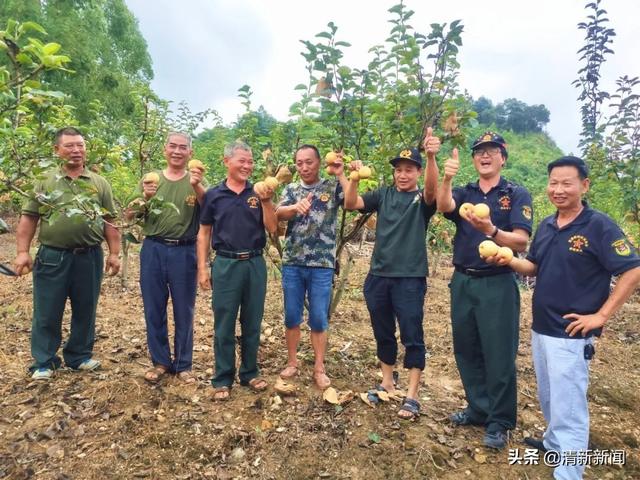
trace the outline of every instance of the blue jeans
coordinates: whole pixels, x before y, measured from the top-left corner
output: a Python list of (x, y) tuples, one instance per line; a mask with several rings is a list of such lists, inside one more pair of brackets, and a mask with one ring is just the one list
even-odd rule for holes
[(303, 320), (303, 312), (305, 296), (307, 296), (309, 304), (309, 326), (313, 332), (325, 332), (328, 328), (328, 318), (332, 289), (332, 282), (334, 269), (321, 267), (308, 267), (293, 265), (285, 265), (282, 269), (282, 283), (284, 295), (285, 315), (285, 327), (294, 328), (300, 325)]
[(404, 367), (408, 369), (413, 368), (424, 369), (426, 350), (424, 342), (423, 325), (423, 305), (427, 287), (425, 277), (384, 277), (368, 274), (365, 281), (363, 291), (370, 317), (377, 348), (377, 357), (384, 363), (388, 365), (395, 365), (397, 356), (397, 343), (395, 335), (396, 325), (396, 318), (399, 326), (401, 341), (405, 348)]
[[(140, 282), (147, 332), (147, 343), (153, 364), (166, 367), (172, 372), (191, 370), (193, 345), (193, 321), (197, 279), (195, 245), (168, 246), (145, 238), (140, 255)], [(175, 328), (174, 345), (174, 357), (172, 361), (168, 335), (167, 308), (169, 295), (171, 295)]]

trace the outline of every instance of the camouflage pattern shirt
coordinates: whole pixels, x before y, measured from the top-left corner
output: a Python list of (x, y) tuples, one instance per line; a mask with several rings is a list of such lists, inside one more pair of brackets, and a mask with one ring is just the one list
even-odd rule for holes
[(334, 268), (335, 264), (336, 244), (336, 235), (338, 211), (343, 202), (344, 196), (341, 186), (335, 179), (321, 179), (318, 183), (311, 185), (306, 185), (302, 183), (290, 184), (286, 186), (282, 194), (281, 200), (278, 206), (290, 206), (307, 197), (310, 192), (313, 196), (310, 209), (308, 214), (304, 216), (297, 214), (288, 221), (284, 245), (283, 264), (300, 266)]

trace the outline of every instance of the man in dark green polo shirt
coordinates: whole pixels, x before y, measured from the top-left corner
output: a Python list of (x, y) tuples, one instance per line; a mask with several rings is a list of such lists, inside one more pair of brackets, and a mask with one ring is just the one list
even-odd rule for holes
[[(376, 389), (392, 393), (396, 390), (393, 373), (398, 351), (396, 336), (396, 320), (399, 326), (401, 342), (405, 348), (404, 367), (410, 371), (406, 397), (398, 413), (399, 418), (411, 420), (419, 416), (421, 406), (418, 400), (419, 383), (424, 369), (426, 352), (423, 330), (423, 307), (427, 286), (426, 279), (428, 272), (426, 237), (429, 220), (436, 211), (435, 201), (437, 188), (438, 174), (436, 155), (440, 147), (440, 141), (428, 128), (423, 147), (427, 155), (427, 165), (423, 172), (423, 160), (417, 148), (407, 148), (390, 160), (393, 170), (394, 186), (384, 186), (360, 196), (357, 192), (358, 180), (351, 180), (345, 190), (344, 207), (349, 210), (357, 209), (363, 212), (377, 212), (376, 237), (369, 273), (365, 281), (363, 291), (370, 317), (383, 377), (382, 381)], [(368, 395), (371, 402), (379, 400), (374, 390)], [(424, 188), (420, 189), (417, 183), (421, 176), (424, 180)]]
[[(224, 163), (227, 170), (227, 177), (223, 182), (207, 191), (204, 201), (197, 244), (198, 272), (199, 288), (208, 289), (213, 288), (215, 377), (211, 380), (214, 387), (214, 400), (225, 400), (229, 398), (230, 390), (235, 380), (235, 350), (236, 346), (235, 329), (238, 312), (241, 329), (241, 360), (239, 372), (239, 382), (257, 392), (267, 389), (267, 382), (259, 376), (257, 357), (266, 290), (267, 274), (263, 251), (266, 244), (265, 229), (271, 233), (277, 229), (275, 209), (271, 199), (274, 191), (266, 186), (261, 189), (248, 181), (253, 169), (253, 159), (251, 149), (241, 141), (224, 146)], [(217, 252), (210, 271), (208, 263), (211, 246)]]
[[(121, 235), (111, 222), (116, 213), (111, 188), (104, 178), (86, 169), (86, 150), (83, 136), (76, 128), (67, 127), (58, 131), (55, 136), (54, 151), (61, 161), (60, 167), (50, 171), (34, 186), (35, 196), (24, 205), (17, 229), (17, 254), (14, 264), (17, 275), (24, 275), (33, 269), (33, 286), (34, 304), (31, 340), (31, 349), (34, 360), (31, 370), (33, 379), (48, 380), (62, 364), (57, 352), (62, 340), (62, 319), (67, 298), (71, 301), (72, 310), (70, 335), (63, 348), (64, 363), (72, 369), (88, 371), (99, 367), (100, 363), (92, 357), (95, 332), (96, 309), (102, 280), (103, 258), (101, 243), (105, 238), (110, 252), (106, 262), (106, 272), (114, 276), (120, 268), (119, 252)], [(38, 223), (40, 244), (34, 264), (29, 251)], [(102, 212), (96, 219), (73, 210), (93, 211), (96, 204)]]

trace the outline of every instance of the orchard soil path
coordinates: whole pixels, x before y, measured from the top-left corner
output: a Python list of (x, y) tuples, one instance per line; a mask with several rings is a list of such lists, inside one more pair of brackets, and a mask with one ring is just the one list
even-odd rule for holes
[[(32, 277), (0, 277), (0, 479), (184, 479), (215, 478), (304, 479), (317, 478), (358, 479), (470, 478), (491, 479), (551, 479), (551, 470), (543, 465), (509, 465), (508, 451), (494, 452), (483, 448), (481, 427), (454, 428), (447, 420), (448, 414), (466, 404), (452, 353), (447, 282), (452, 272), (444, 258), (429, 281), (424, 326), (429, 355), (421, 397), (423, 415), (413, 423), (396, 418), (397, 403), (389, 402), (370, 408), (357, 397), (340, 409), (323, 401), (321, 394), (311, 386), (312, 358), (306, 330), (300, 355), (302, 372), (296, 381), (299, 393), (294, 397), (277, 397), (272, 388), (260, 395), (235, 386), (228, 402), (212, 402), (212, 319), (209, 293), (198, 293), (195, 320), (194, 363), (197, 385), (185, 386), (172, 377), (152, 386), (141, 377), (148, 366), (142, 305), (137, 283), (137, 250), (132, 255), (129, 290), (122, 290), (119, 277), (105, 279), (99, 306), (95, 355), (104, 363), (101, 370), (83, 375), (61, 369), (51, 383), (32, 382), (28, 376)], [(610, 323), (592, 364), (590, 399), (592, 449), (625, 449), (627, 456), (626, 466), (596, 466), (587, 469), (586, 478), (640, 478), (640, 422), (637, 414), (640, 402), (640, 301), (637, 294)], [(366, 243), (358, 253), (349, 284), (331, 324), (327, 370), (336, 389), (364, 392), (379, 381), (374, 342), (361, 289), (372, 247)], [(530, 291), (523, 290), (520, 349), (518, 356), (519, 420), (509, 445), (524, 454), (523, 436), (540, 433), (544, 423), (538, 407), (530, 350)], [(277, 271), (271, 267), (260, 355), (262, 372), (272, 384), (286, 360), (283, 338), (282, 301)], [(0, 262), (11, 262), (15, 251), (13, 234), (0, 236)], [(401, 384), (407, 379), (401, 371)]]

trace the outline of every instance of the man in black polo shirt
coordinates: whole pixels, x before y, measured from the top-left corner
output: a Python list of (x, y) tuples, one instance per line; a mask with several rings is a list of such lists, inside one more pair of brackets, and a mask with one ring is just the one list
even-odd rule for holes
[[(241, 141), (224, 146), (224, 163), (227, 170), (227, 177), (222, 183), (208, 190), (205, 196), (197, 245), (198, 271), (198, 284), (203, 289), (213, 288), (215, 374), (212, 380), (215, 401), (229, 399), (230, 389), (235, 379), (235, 323), (240, 309), (241, 341), (241, 362), (239, 372), (239, 382), (257, 392), (267, 389), (267, 382), (259, 376), (257, 358), (267, 279), (266, 265), (262, 255), (266, 242), (265, 227), (271, 234), (277, 227), (275, 208), (271, 200), (273, 190), (266, 187), (258, 192), (248, 180), (253, 170), (253, 159), (251, 149)], [(217, 252), (209, 273), (208, 265), (210, 246)]]
[[(606, 215), (590, 208), (582, 198), (589, 188), (588, 170), (583, 160), (568, 155), (548, 164), (549, 174), (547, 195), (558, 211), (543, 220), (538, 227), (526, 260), (514, 258), (509, 265), (513, 270), (528, 276), (537, 276), (533, 300), (532, 351), (541, 408), (548, 425), (542, 441), (526, 437), (525, 442), (540, 449), (561, 452), (587, 452), (589, 436), (589, 418), (587, 396), (589, 360), (594, 356), (593, 336), (599, 336), (604, 325), (623, 304), (640, 284), (640, 258), (619, 227)], [(581, 479), (585, 465), (573, 465), (567, 459), (555, 468), (555, 478)], [(609, 293), (612, 275), (619, 275), (614, 289)]]
[[(478, 244), (489, 238), (516, 251), (524, 251), (532, 228), (532, 204), (529, 192), (523, 187), (502, 178), (501, 171), (508, 157), (505, 140), (496, 133), (486, 132), (472, 144), (473, 164), (479, 175), (478, 181), (452, 189), (452, 181), (459, 168), (458, 149), (445, 164), (443, 181), (438, 193), (438, 210), (456, 224), (453, 258), (455, 270), (450, 283), (451, 297), (451, 315), (454, 353), (468, 403), (467, 408), (449, 416), (455, 425), (485, 425), (484, 445), (493, 448), (503, 448), (507, 441), (507, 431), (513, 429), (516, 423), (517, 397), (515, 360), (518, 346), (520, 295), (514, 274), (506, 267), (486, 264), (478, 254)], [(458, 209), (464, 203), (489, 205), (490, 215), (482, 219), (470, 211), (463, 219)]]

